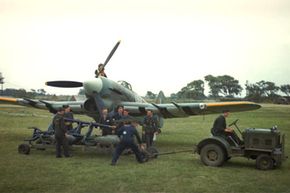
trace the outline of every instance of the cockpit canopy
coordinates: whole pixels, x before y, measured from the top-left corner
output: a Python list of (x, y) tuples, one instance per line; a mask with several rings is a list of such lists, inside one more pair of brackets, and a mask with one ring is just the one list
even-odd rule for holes
[(117, 82), (119, 84), (125, 87), (130, 90), (132, 90), (132, 88), (131, 84), (125, 81), (121, 80)]

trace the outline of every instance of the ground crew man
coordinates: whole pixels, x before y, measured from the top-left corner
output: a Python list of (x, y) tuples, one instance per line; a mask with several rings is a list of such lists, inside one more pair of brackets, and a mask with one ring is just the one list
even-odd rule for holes
[(123, 118), (123, 114), (124, 108), (123, 106), (118, 106), (117, 109), (117, 111), (114, 111), (111, 117), (112, 117), (113, 121), (114, 122), (116, 127), (114, 131), (113, 132), (113, 133), (117, 133), (117, 131), (123, 124), (123, 122), (118, 121), (121, 120)]
[(101, 62), (98, 66), (98, 68), (95, 72), (96, 78), (99, 76), (102, 76), (107, 78), (107, 75), (106, 75), (104, 66)]
[[(63, 105), (64, 111), (64, 118), (70, 119), (73, 120), (74, 118), (73, 114), (69, 105)], [(73, 130), (73, 126), (72, 122), (66, 121), (65, 120), (65, 124), (67, 128), (67, 131), (71, 131)]]
[(228, 140), (231, 143), (233, 143), (232, 139), (233, 140), (237, 143), (240, 144), (241, 142), (238, 136), (237, 136), (232, 128), (227, 127), (226, 120), (226, 119), (229, 115), (230, 114), (229, 110), (224, 110), (222, 115), (221, 115), (215, 119), (213, 126), (211, 130), (212, 135), (215, 136), (221, 136)]
[(147, 115), (145, 116), (142, 124), (143, 124), (142, 130), (143, 140), (144, 141), (146, 142), (146, 146), (147, 148), (151, 146), (152, 146), (153, 142), (153, 137), (158, 134), (158, 123), (156, 119), (154, 118), (153, 113), (151, 110), (147, 110)]
[(66, 157), (70, 157), (68, 150), (68, 141), (66, 137), (67, 130), (65, 125), (64, 116), (64, 110), (63, 108), (59, 108), (57, 114), (54, 116), (53, 121), (53, 127), (55, 132), (56, 148), (56, 156), (57, 158), (61, 158), (62, 156), (62, 152), (61, 148), (63, 148), (65, 158)]
[(99, 121), (99, 123), (103, 125), (108, 125), (113, 127), (110, 127), (100, 126), (100, 128), (102, 131), (102, 136), (109, 135), (113, 134), (112, 133), (112, 128), (113, 128), (115, 127), (111, 125), (113, 125), (113, 120), (108, 114), (108, 109), (106, 108), (105, 107), (102, 111), (102, 115)]
[(120, 142), (117, 146), (113, 154), (111, 165), (116, 165), (118, 159), (124, 150), (130, 148), (134, 153), (136, 157), (136, 159), (139, 163), (143, 163), (145, 160), (142, 156), (140, 151), (137, 145), (134, 141), (134, 136), (136, 137), (138, 142), (142, 149), (143, 147), (141, 143), (143, 143), (142, 142), (138, 133), (135, 126), (132, 123), (131, 125), (132, 118), (131, 120), (127, 119), (128, 120), (124, 120), (124, 125), (118, 129), (117, 134), (120, 138)]

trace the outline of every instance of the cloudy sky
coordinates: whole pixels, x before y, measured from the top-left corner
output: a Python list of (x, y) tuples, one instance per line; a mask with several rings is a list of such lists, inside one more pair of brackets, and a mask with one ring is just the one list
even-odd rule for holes
[(76, 94), (79, 89), (64, 89), (47, 87), (43, 84), (49, 80), (71, 80), (82, 81), (94, 78), (94, 72), (98, 64), (104, 61), (118, 40), (122, 41), (118, 49), (105, 69), (110, 79), (117, 80), (125, 80), (131, 83), (136, 92), (143, 96), (149, 90), (156, 93), (161, 89), (168, 95), (178, 91), (190, 81), (200, 79), (209, 74), (214, 76), (228, 74), (239, 80), (242, 86), (248, 80), (252, 83), (262, 80), (272, 81), (278, 84), (290, 84), (290, 0), (284, 0), (159, 0), (102, 0), (46, 0), (0, 0), (0, 70), (5, 78), (4, 88), (13, 87), (17, 88), (32, 89), (44, 88), (48, 93), (65, 94)]

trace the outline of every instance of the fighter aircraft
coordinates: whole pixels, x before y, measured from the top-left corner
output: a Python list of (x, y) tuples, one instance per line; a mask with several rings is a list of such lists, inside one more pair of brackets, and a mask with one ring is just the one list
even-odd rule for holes
[[(96, 70), (96, 76), (94, 79), (82, 82), (72, 81), (50, 81), (45, 84), (49, 86), (68, 88), (77, 87), (83, 87), (87, 99), (83, 101), (54, 101), (38, 100), (26, 98), (14, 98), (0, 97), (0, 102), (10, 103), (42, 109), (48, 109), (52, 114), (56, 112), (58, 108), (64, 105), (69, 105), (75, 114), (84, 114), (93, 118), (97, 122), (99, 121), (100, 113), (103, 108), (108, 108), (109, 110), (113, 110), (120, 105), (129, 110), (131, 116), (138, 118), (142, 117), (146, 114), (146, 110), (152, 110), (162, 123), (163, 118), (175, 118), (192, 116), (197, 115), (204, 115), (216, 113), (221, 113), (224, 109), (229, 110), (232, 112), (246, 111), (258, 109), (262, 106), (255, 103), (245, 101), (233, 102), (222, 102), (200, 103), (179, 103), (173, 102), (165, 104), (148, 103), (141, 97), (134, 92), (130, 84), (124, 81), (116, 82), (105, 77), (99, 75)], [(103, 66), (104, 68), (121, 42), (119, 41), (110, 53)]]

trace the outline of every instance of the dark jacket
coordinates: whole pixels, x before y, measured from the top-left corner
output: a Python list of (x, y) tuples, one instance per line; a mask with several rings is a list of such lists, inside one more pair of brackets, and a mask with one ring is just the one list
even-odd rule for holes
[[(112, 126), (113, 124), (113, 120), (112, 118), (108, 116), (105, 118), (102, 116), (99, 121), (100, 124)], [(104, 135), (108, 135), (112, 134), (112, 128), (108, 127), (100, 126), (101, 131), (102, 129), (102, 133), (103, 137)]]
[(143, 143), (142, 142), (137, 130), (136, 129), (134, 126), (130, 125), (125, 125), (121, 127), (120, 127), (118, 131), (117, 130), (117, 135), (119, 136), (121, 141), (119, 142), (124, 143), (134, 143), (134, 136), (136, 137), (139, 144)]
[(143, 131), (145, 131), (145, 133), (155, 133), (158, 129), (158, 123), (155, 117), (153, 115), (152, 117), (146, 116), (146, 118), (145, 116), (142, 124), (143, 126)]
[(224, 116), (222, 115), (219, 116), (219, 118), (218, 116), (214, 122), (213, 127), (211, 131), (212, 134), (215, 135), (222, 135), (226, 132), (224, 131), (226, 128), (226, 120)]
[(53, 119), (53, 127), (55, 132), (55, 136), (60, 137), (64, 137), (66, 132), (67, 132), (67, 128), (66, 128), (64, 119), (64, 115), (58, 114), (56, 114)]
[[(64, 114), (64, 118), (72, 119), (73, 121), (74, 117), (72, 112), (67, 112)], [(72, 122), (65, 122), (65, 124), (67, 128), (67, 130), (69, 130), (73, 129), (72, 124)]]

